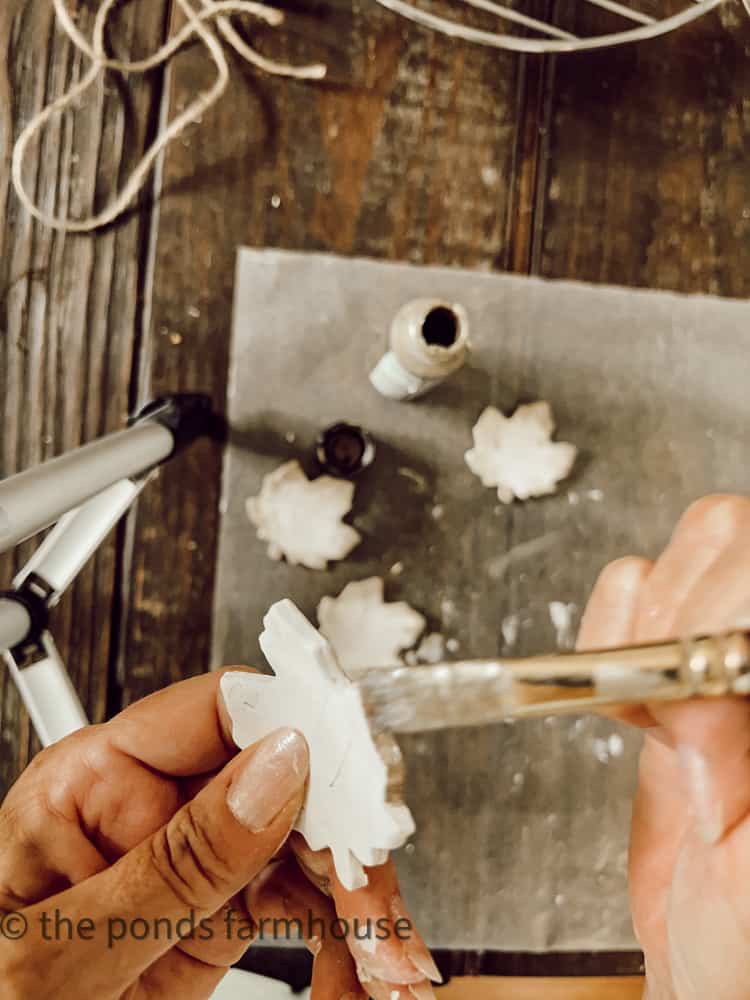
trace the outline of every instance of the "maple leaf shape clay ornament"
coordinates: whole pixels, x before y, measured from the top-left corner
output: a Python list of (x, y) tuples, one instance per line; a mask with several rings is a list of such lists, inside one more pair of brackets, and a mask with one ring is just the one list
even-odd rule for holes
[[(243, 749), (280, 727), (296, 727), (306, 738), (310, 754), (310, 773), (306, 800), (295, 826), (313, 850), (330, 848), (338, 877), (349, 891), (368, 884), (364, 866), (384, 864), (390, 850), (401, 847), (416, 828), (408, 806), (387, 801), (389, 770), (372, 737), (358, 689), (339, 666), (330, 645), (289, 599), (274, 604), (266, 615), (260, 645), (276, 676), (230, 671), (221, 678), (221, 691), (232, 722), (233, 741)], [(398, 755), (396, 744), (390, 740), (387, 752)]]
[(554, 493), (558, 482), (570, 473), (577, 454), (577, 448), (569, 443), (551, 441), (555, 426), (550, 405), (545, 401), (519, 406), (509, 419), (494, 407), (488, 406), (480, 416), (472, 431), (475, 446), (465, 454), (466, 463), (486, 487), (497, 487), (498, 498), (504, 503), (511, 503), (515, 497), (521, 500)]
[(425, 628), (425, 617), (404, 601), (388, 603), (384, 602), (384, 583), (381, 577), (373, 577), (347, 584), (337, 598), (326, 596), (321, 599), (317, 610), (320, 632), (328, 639), (342, 668), (351, 676), (369, 668), (401, 666), (400, 652), (413, 646)]
[(291, 460), (264, 477), (259, 495), (246, 500), (247, 515), (256, 528), (258, 538), (268, 543), (268, 556), (276, 561), (285, 558), (289, 563), (323, 571), (329, 560), (342, 560), (362, 541), (359, 533), (341, 520), (351, 509), (355, 486), (351, 482), (324, 475), (309, 481), (297, 460)]

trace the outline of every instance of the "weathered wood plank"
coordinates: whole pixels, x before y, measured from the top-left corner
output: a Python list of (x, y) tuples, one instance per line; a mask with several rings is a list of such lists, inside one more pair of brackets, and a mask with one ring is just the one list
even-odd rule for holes
[[(7, 78), (0, 79), (0, 332), (0, 375), (3, 385), (0, 475), (8, 475), (121, 425), (128, 412), (133, 353), (138, 342), (147, 212), (95, 237), (61, 235), (34, 223), (11, 191), (9, 172), (12, 139), (35, 112), (81, 74), (84, 62), (56, 28), (49, 0), (14, 1), (0, 12), (0, 64), (7, 67)], [(52, 212), (82, 215), (105, 203), (141, 154), (160, 93), (159, 76), (134, 80), (125, 108), (112, 80), (93, 88), (78, 108), (50, 123), (28, 165), (27, 175), (39, 202)], [(93, 720), (104, 717), (107, 699), (107, 675), (111, 652), (111, 598), (115, 584), (116, 546), (112, 538), (83, 573), (55, 614), (54, 632), (77, 687)], [(5, 671), (2, 675), (2, 749), (0, 753), (0, 794), (7, 788), (33, 749), (26, 720)], [(160, 2), (122, 12), (111, 34), (119, 54), (152, 50), (163, 36), (165, 3)], [(28, 544), (0, 561), (4, 582), (33, 548)], [(78, 22), (85, 30), (91, 23), (91, 7), (81, 5)]]
[[(414, 29), (371, 4), (362, 9), (339, 0), (327, 0), (305, 17), (291, 17), (287, 43), (268, 38), (266, 51), (327, 59), (331, 78), (321, 85), (267, 79), (235, 66), (232, 90), (201, 124), (167, 153), (155, 270), (153, 323), (150, 333), (151, 390), (204, 389), (223, 407), (236, 247), (241, 244), (278, 246), (489, 268), (509, 258), (518, 97), (524, 68), (515, 57), (457, 46)], [(220, 450), (200, 444), (168, 468), (140, 500), (136, 535), (130, 627), (121, 667), (127, 701), (207, 665), (220, 477)], [(172, 108), (180, 108), (210, 78), (204, 55), (191, 51), (174, 67)]]
[(750, 26), (740, 4), (731, 3), (686, 28), (651, 42), (603, 52), (558, 58), (550, 106), (550, 166), (537, 233), (538, 271), (548, 276), (744, 297), (750, 289), (750, 172), (747, 167), (750, 132), (750, 64), (747, 58)]

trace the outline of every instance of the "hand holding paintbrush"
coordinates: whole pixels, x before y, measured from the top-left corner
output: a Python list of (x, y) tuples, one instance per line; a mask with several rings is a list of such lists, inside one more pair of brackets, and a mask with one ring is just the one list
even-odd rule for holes
[[(653, 701), (624, 707), (614, 714), (645, 730), (631, 835), (629, 877), (631, 907), (636, 933), (645, 954), (648, 998), (704, 998), (735, 1000), (746, 997), (750, 967), (743, 929), (748, 927), (750, 905), (745, 887), (750, 858), (750, 700), (722, 697), (673, 703)], [(698, 501), (684, 514), (663, 554), (654, 563), (632, 557), (612, 564), (602, 573), (586, 609), (579, 638), (578, 649), (659, 642), (674, 636), (718, 634), (746, 626), (750, 609), (750, 500), (719, 495)]]

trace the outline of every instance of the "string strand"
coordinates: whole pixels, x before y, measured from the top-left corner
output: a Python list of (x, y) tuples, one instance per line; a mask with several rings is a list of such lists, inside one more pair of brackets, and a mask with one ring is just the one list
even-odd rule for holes
[[(269, 74), (308, 79), (323, 79), (327, 68), (321, 64), (294, 67), (265, 58), (242, 39), (225, 15), (242, 12), (273, 26), (281, 25), (284, 16), (281, 11), (254, 0), (200, 0), (203, 9), (197, 11), (188, 0), (175, 0), (186, 18), (186, 24), (154, 53), (146, 58), (132, 61), (114, 59), (107, 56), (104, 39), (107, 21), (117, 0), (103, 0), (95, 16), (91, 42), (79, 30), (63, 0), (52, 0), (58, 23), (73, 44), (91, 61), (91, 65), (78, 82), (34, 116), (21, 132), (14, 147), (12, 161), (12, 181), (20, 202), (34, 218), (47, 227), (66, 233), (89, 233), (113, 223), (124, 213), (141, 192), (156, 161), (169, 144), (203, 116), (224, 94), (229, 84), (230, 74), (224, 42), (237, 52), (240, 57)], [(216, 77), (212, 85), (198, 96), (162, 130), (134, 168), (122, 190), (105, 209), (84, 219), (63, 218), (44, 211), (29, 194), (24, 183), (24, 166), (30, 145), (49, 120), (69, 108), (108, 70), (127, 74), (147, 72), (167, 63), (195, 35), (204, 44), (216, 68)], [(214, 23), (223, 40), (213, 30)]]

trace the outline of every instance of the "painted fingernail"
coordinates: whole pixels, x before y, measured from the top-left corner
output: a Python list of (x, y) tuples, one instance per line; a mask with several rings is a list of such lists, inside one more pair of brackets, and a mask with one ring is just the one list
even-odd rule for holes
[(298, 865), (309, 880), (326, 896), (331, 896), (330, 875), (324, 874), (318, 869), (321, 863), (316, 861), (316, 867), (312, 867), (308, 857), (295, 849), (295, 855)]
[(309, 951), (315, 958), (319, 954), (322, 948), (322, 943), (320, 937), (314, 935), (308, 939), (307, 938), (306, 945)]
[(443, 978), (429, 950), (418, 934), (414, 932), (413, 936), (405, 942), (404, 949), (408, 958), (421, 974), (427, 979), (437, 983), (443, 983)]
[(679, 760), (686, 778), (690, 801), (691, 811), (700, 837), (708, 844), (716, 844), (723, 836), (723, 813), (722, 804), (717, 795), (711, 766), (706, 757), (693, 747), (684, 744), (677, 747)]
[(251, 758), (239, 769), (232, 782), (227, 795), (227, 805), (238, 822), (255, 833), (267, 828), (287, 804), (303, 787), (308, 774), (309, 760), (307, 744), (302, 734), (292, 728), (283, 728), (270, 733), (260, 742)]
[(415, 927), (403, 904), (402, 898), (397, 894), (391, 899), (390, 906), (391, 915), (394, 921), (407, 921), (409, 928), (409, 935), (405, 939), (403, 945), (406, 956), (417, 970), (427, 979), (439, 983), (443, 982), (442, 976), (434, 961), (430, 952), (421, 936)]

